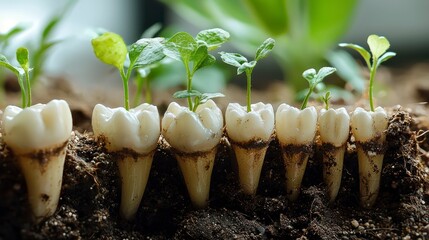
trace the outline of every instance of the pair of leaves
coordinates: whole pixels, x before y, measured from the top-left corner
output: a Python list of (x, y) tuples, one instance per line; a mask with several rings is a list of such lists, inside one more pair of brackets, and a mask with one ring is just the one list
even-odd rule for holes
[[(390, 48), (390, 44), (387, 38), (373, 34), (367, 38), (367, 43), (370, 49), (370, 52), (360, 46), (356, 44), (346, 43), (342, 43), (338, 45), (341, 47), (347, 47), (355, 50), (362, 56), (366, 63), (369, 70), (375, 63), (375, 67), (378, 68), (380, 64), (397, 55), (393, 52), (385, 52)], [(372, 65), (371, 62), (371, 55), (372, 57)]]
[(214, 56), (209, 54), (208, 52), (214, 50), (220, 46), (228, 40), (230, 36), (228, 32), (218, 28), (203, 30), (196, 35), (195, 39), (189, 34), (185, 32), (181, 32), (177, 33), (173, 36), (166, 42), (164, 50), (164, 54), (169, 57), (176, 60), (181, 61), (188, 67), (192, 61), (193, 64), (191, 74), (195, 73), (199, 69), (209, 65), (213, 64), (216, 60)]
[(210, 99), (221, 97), (225, 97), (225, 95), (221, 93), (202, 93), (196, 90), (192, 90), (188, 91), (186, 90), (182, 90), (184, 91), (179, 91), (174, 93), (173, 96), (175, 98), (194, 98), (193, 100), (194, 106), (192, 110), (193, 111), (195, 111), (198, 106), (198, 105), (202, 104), (206, 102)]
[(237, 75), (239, 75), (244, 72), (247, 71), (252, 71), (256, 64), (258, 60), (265, 58), (272, 50), (275, 44), (275, 40), (271, 39), (273, 38), (268, 38), (259, 46), (256, 52), (255, 59), (252, 61), (248, 62), (247, 58), (237, 53), (232, 53), (220, 52), (221, 56), (221, 59), (227, 64), (233, 66), (237, 68)]
[(314, 89), (315, 88), (317, 84), (321, 83), (325, 77), (335, 72), (336, 70), (336, 68), (328, 67), (322, 67), (317, 73), (315, 69), (309, 69), (303, 72), (302, 76), (309, 82), (310, 88), (310, 89)]

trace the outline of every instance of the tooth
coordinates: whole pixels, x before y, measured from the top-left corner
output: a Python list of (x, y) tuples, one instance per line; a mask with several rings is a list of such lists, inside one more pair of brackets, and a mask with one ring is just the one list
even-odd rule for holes
[(204, 103), (199, 105), (195, 112), (190, 111), (187, 107), (182, 107), (174, 102), (170, 104), (162, 120), (162, 133), (166, 140), (172, 147), (185, 181), (191, 201), (195, 207), (202, 208), (206, 206), (208, 201), (210, 186), (210, 181), (215, 157), (218, 145), (222, 136), (223, 121), (222, 112), (211, 99)]
[(284, 161), (286, 180), (286, 191), (289, 199), (292, 201), (296, 200), (299, 195), (302, 179), (304, 175), (308, 159), (312, 155), (317, 123), (317, 113), (315, 107), (308, 107), (302, 110), (296, 108), (282, 103), (278, 108), (276, 114), (276, 131), (277, 137), (282, 148), (282, 153)]
[(265, 156), (274, 128), (274, 112), (271, 104), (267, 104), (259, 103), (251, 105), (252, 112), (247, 112), (246, 106), (245, 108), (236, 103), (232, 103), (228, 105), (225, 116), (226, 126), (226, 130), (236, 156), (238, 165), (239, 180), (244, 193), (249, 195), (253, 195), (256, 193)]
[(374, 112), (368, 112), (361, 108), (355, 109), (351, 118), (351, 122), (352, 132), (356, 140), (359, 166), (360, 186), (360, 197), (361, 205), (366, 208), (372, 207), (374, 204), (378, 195), (379, 189), (381, 172), (385, 149), (386, 132), (388, 125), (388, 119), (387, 114), (383, 108), (377, 107)]
[(13, 106), (8, 106), (5, 110), (2, 117), (2, 133), (4, 141), (16, 157), (27, 184), (28, 197), (34, 218), (37, 222), (54, 214), (57, 207), (61, 189), (62, 179), (66, 150), (66, 146), (72, 130), (72, 117), (68, 104), (63, 100), (53, 100), (46, 104), (37, 104), (27, 108), (23, 109)]
[(345, 108), (340, 108), (336, 110), (332, 109), (326, 110), (322, 108), (319, 120), (319, 129), (323, 152), (323, 175), (326, 186), (327, 186), (330, 202), (334, 201), (338, 193), (341, 183), (344, 156), (347, 140), (349, 136), (350, 117)]
[(116, 157), (121, 179), (121, 196), (120, 213), (123, 218), (130, 220), (134, 218), (139, 206), (146, 187), (153, 159), (154, 152), (157, 146), (160, 134), (160, 121), (158, 111), (155, 106), (148, 104), (143, 104), (128, 111), (123, 108), (109, 108), (97, 103), (93, 111), (92, 122), (94, 134), (99, 141), (104, 141), (106, 145), (106, 149)]

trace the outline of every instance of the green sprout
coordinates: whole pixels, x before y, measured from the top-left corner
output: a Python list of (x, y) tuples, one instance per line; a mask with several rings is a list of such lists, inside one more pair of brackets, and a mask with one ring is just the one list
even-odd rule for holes
[(308, 91), (305, 97), (301, 106), (301, 110), (305, 109), (307, 106), (308, 101), (312, 93), (315, 89), (318, 84), (322, 82), (325, 77), (335, 72), (337, 68), (327, 67), (323, 67), (317, 72), (317, 74), (315, 69), (309, 69), (303, 72), (302, 76), (308, 81), (309, 85)]
[(321, 100), (322, 100), (325, 106), (325, 109), (328, 110), (329, 108), (329, 102), (331, 98), (330, 93), (331, 95), (330, 91), (328, 91), (324, 94), (326, 95), (321, 96)]
[(338, 45), (341, 47), (347, 47), (356, 50), (364, 59), (370, 72), (369, 87), (369, 97), (370, 107), (371, 111), (374, 111), (373, 94), (373, 88), (376, 71), (380, 64), (397, 55), (393, 52), (385, 52), (389, 49), (390, 45), (389, 41), (385, 37), (372, 34), (368, 37), (367, 42), (371, 51), (369, 52), (362, 47), (358, 45), (349, 43), (342, 43)]
[[(122, 78), (124, 94), (124, 108), (129, 111), (129, 90), (128, 83), (134, 69), (142, 68), (160, 61), (166, 56), (163, 53), (163, 38), (157, 38), (141, 39), (134, 43), (127, 50), (127, 47), (121, 36), (115, 33), (110, 32), (106, 32), (91, 41), (95, 55), (98, 59), (107, 64), (115, 66), (119, 70), (121, 78)], [(125, 67), (125, 64), (128, 55), (129, 63)]]
[(27, 48), (21, 47), (16, 50), (16, 58), (21, 67), (14, 66), (10, 64), (8, 60), (4, 55), (0, 54), (0, 65), (8, 69), (14, 73), (17, 77), (21, 92), (21, 102), (22, 108), (25, 108), (31, 106), (31, 84), (29, 72), (32, 70), (29, 66), (29, 52)]
[(275, 44), (275, 40), (268, 38), (259, 46), (256, 52), (255, 59), (249, 63), (245, 57), (240, 54), (236, 53), (232, 53), (220, 52), (221, 58), (226, 64), (231, 65), (237, 68), (237, 75), (238, 75), (244, 72), (246, 73), (247, 83), (247, 112), (251, 112), (251, 79), (253, 70), (259, 60), (266, 57), (273, 48)]
[(219, 28), (204, 30), (198, 33), (195, 38), (185, 32), (178, 32), (166, 41), (164, 51), (165, 55), (175, 60), (183, 62), (186, 72), (186, 82), (187, 90), (179, 91), (173, 94), (173, 98), (187, 98), (188, 106), (191, 111), (195, 111), (199, 104), (201, 104), (212, 98), (219, 97), (223, 97), (224, 95), (220, 93), (201, 93), (198, 91), (192, 89), (192, 80), (194, 75), (197, 70), (215, 63), (216, 59), (213, 55), (209, 54), (209, 51), (215, 50), (228, 40), (231, 35), (227, 32)]

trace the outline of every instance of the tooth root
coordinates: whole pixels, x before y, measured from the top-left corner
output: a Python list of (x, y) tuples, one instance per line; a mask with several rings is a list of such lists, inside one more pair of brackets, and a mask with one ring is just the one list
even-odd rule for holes
[(137, 212), (146, 187), (153, 159), (154, 151), (146, 155), (140, 155), (137, 157), (127, 156), (117, 161), (118, 166), (121, 178), (121, 195), (120, 212), (121, 216), (127, 220), (132, 220)]
[(337, 196), (341, 184), (344, 156), (346, 146), (344, 146), (327, 150), (323, 154), (323, 173), (324, 181), (327, 187), (327, 190), (330, 202), (333, 202)]
[(207, 206), (209, 197), (210, 185), (212, 172), (216, 153), (216, 147), (210, 151), (206, 152), (201, 152), (186, 154), (188, 153), (177, 153), (175, 154), (185, 182), (191, 201), (196, 208), (203, 208)]
[(233, 143), (232, 146), (236, 156), (238, 166), (239, 180), (244, 193), (248, 195), (255, 195), (258, 187), (261, 172), (264, 160), (268, 145), (264, 147), (260, 148), (244, 148)]
[(66, 151), (64, 146), (60, 151), (45, 157), (41, 163), (41, 159), (36, 159), (27, 155), (17, 156), (17, 160), (24, 175), (27, 186), (28, 196), (31, 209), (36, 222), (38, 222), (54, 214), (57, 207), (60, 195)]
[(286, 193), (289, 200), (294, 201), (298, 198), (300, 191), (302, 181), (305, 171), (309, 156), (309, 154), (305, 153), (288, 153), (283, 150), (283, 156), (285, 169), (286, 185)]
[(376, 154), (371, 156), (359, 146), (357, 150), (358, 154), (360, 183), (360, 199), (361, 205), (365, 208), (369, 208), (373, 206), (376, 201), (378, 195), (380, 183), (381, 172), (384, 154)]

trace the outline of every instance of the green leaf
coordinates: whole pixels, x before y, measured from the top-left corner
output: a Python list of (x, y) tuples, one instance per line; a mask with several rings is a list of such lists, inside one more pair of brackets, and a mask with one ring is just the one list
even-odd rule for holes
[(302, 76), (310, 83), (311, 83), (316, 76), (317, 74), (316, 70), (313, 68), (309, 69), (308, 69), (303, 72)]
[(222, 61), (229, 65), (239, 68), (244, 63), (248, 61), (245, 57), (240, 54), (236, 53), (234, 53), (220, 52), (221, 57)]
[(209, 54), (208, 54), (200, 64), (199, 63), (198, 69), (195, 70), (197, 70), (214, 64), (216, 62), (216, 58), (213, 55)]
[(173, 98), (185, 98), (199, 96), (203, 95), (199, 92), (200, 91), (194, 90), (188, 91), (186, 90), (181, 90), (183, 91), (178, 91), (173, 94)]
[(147, 38), (145, 39), (141, 39), (131, 45), (129, 50), (130, 66), (132, 68), (140, 68), (157, 62), (163, 59), (166, 56), (163, 52), (164, 46), (162, 43), (164, 39), (162, 38)]
[(317, 82), (321, 82), (324, 78), (333, 73), (336, 71), (336, 68), (330, 67), (322, 67), (317, 74)]
[(386, 61), (395, 56), (396, 56), (396, 53), (394, 52), (387, 52), (384, 54), (378, 59), (376, 67), (377, 67), (382, 63)]
[(237, 75), (238, 75), (244, 72), (249, 70), (253, 70), (253, 69), (255, 66), (257, 62), (256, 61), (252, 61), (250, 62), (246, 62), (241, 65), (237, 70)]
[(177, 33), (169, 39), (167, 41), (165, 44), (164, 51), (163, 51), (165, 55), (173, 59), (184, 62), (184, 63), (188, 63), (193, 55), (197, 48), (197, 43), (191, 35), (185, 32), (180, 32), (178, 33)]
[(372, 52), (373, 59), (377, 59), (386, 52), (390, 45), (389, 41), (384, 37), (373, 34), (368, 37), (367, 42), (370, 48), (371, 54)]
[(128, 52), (127, 47), (124, 42), (121, 36), (115, 33), (110, 32), (106, 32), (91, 41), (93, 48), (95, 54), (98, 59), (107, 64), (112, 65), (119, 69), (122, 69)]
[(207, 44), (208, 50), (209, 51), (215, 50), (217, 48), (222, 44), (229, 40), (230, 36), (230, 34), (226, 31), (222, 29), (218, 28), (213, 28), (215, 29), (209, 29), (201, 31), (198, 33), (195, 39), (198, 41), (202, 41)]
[(202, 67), (201, 65), (202, 65), (208, 55), (208, 49), (207, 45), (203, 45), (205, 44), (198, 46), (198, 47), (189, 60), (193, 62), (193, 68), (192, 72), (195, 73), (198, 69)]
[(275, 40), (271, 38), (267, 38), (257, 50), (255, 60), (258, 61), (263, 58), (264, 58), (269, 54), (267, 53), (271, 52), (274, 47), (275, 43)]
[(8, 45), (10, 40), (16, 35), (22, 32), (28, 28), (28, 26), (23, 24), (18, 24), (18, 25), (14, 27), (7, 32), (3, 34), (0, 34), (0, 51), (2, 48), (6, 48)]
[(16, 53), (16, 57), (18, 62), (21, 66), (23, 69), (28, 70), (29, 66), (29, 52), (27, 48), (21, 47), (17, 49)]
[(1, 66), (5, 67), (11, 71), (17, 76), (24, 75), (25, 73), (23, 69), (19, 67), (16, 67), (10, 64), (8, 60), (4, 55), (0, 54), (0, 66)]
[(362, 47), (358, 45), (349, 43), (340, 43), (339, 46), (341, 47), (345, 47), (353, 49), (359, 53), (364, 59), (366, 63), (368, 68), (370, 69), (371, 67), (371, 61), (370, 63), (371, 54), (366, 50)]
[(201, 95), (200, 104), (207, 102), (210, 99), (222, 97), (225, 97), (225, 95), (221, 93), (204, 93)]

